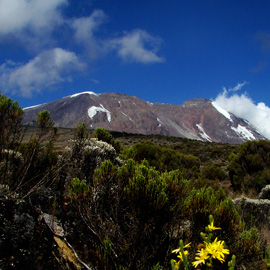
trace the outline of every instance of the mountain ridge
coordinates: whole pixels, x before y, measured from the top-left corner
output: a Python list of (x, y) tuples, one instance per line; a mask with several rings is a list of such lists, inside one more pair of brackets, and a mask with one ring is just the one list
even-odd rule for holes
[(75, 128), (79, 123), (84, 122), (88, 128), (93, 128), (102, 127), (109, 131), (114, 131), (148, 135), (156, 134), (186, 138), (212, 142), (235, 143), (241, 143), (247, 140), (253, 140), (266, 139), (263, 135), (246, 120), (239, 118), (223, 109), (213, 101), (203, 98), (197, 98), (185, 101), (182, 105), (176, 105), (164, 103), (152, 103), (127, 94), (111, 93), (105, 93), (99, 94), (90, 91), (79, 93), (64, 97), (55, 101), (35, 106), (24, 108), (25, 112), (24, 124), (35, 125), (35, 115), (42, 110), (48, 110), (57, 127)]

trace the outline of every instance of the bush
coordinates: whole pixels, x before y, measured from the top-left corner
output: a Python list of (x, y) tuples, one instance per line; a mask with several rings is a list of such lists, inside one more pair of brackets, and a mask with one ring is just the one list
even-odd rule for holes
[[(221, 238), (225, 240), (228, 247), (237, 257), (236, 269), (259, 269), (265, 247), (263, 246), (256, 229), (247, 229), (241, 220), (235, 205), (222, 189), (215, 186), (210, 187), (207, 179), (199, 178), (200, 160), (194, 156), (180, 153), (167, 148), (147, 143), (139, 143), (128, 149), (124, 150), (122, 156), (128, 159), (124, 162), (120, 159), (116, 150), (116, 141), (101, 128), (96, 131), (97, 138), (90, 139), (84, 124), (78, 126), (74, 143), (69, 151), (58, 158), (52, 138), (47, 145), (40, 143), (47, 132), (53, 130), (49, 112), (43, 111), (38, 116), (39, 128), (38, 137), (31, 139), (28, 143), (22, 144), (17, 140), (15, 144), (10, 144), (9, 138), (4, 138), (4, 143), (11, 146), (1, 150), (0, 171), (1, 175), (0, 192), (4, 199), (18, 198), (16, 191), (20, 191), (24, 197), (40, 187), (49, 186), (53, 189), (41, 190), (48, 194), (57, 194), (52, 207), (54, 215), (57, 201), (68, 240), (73, 239), (73, 245), (87, 263), (96, 269), (170, 269), (171, 252), (181, 238), (186, 242), (198, 243), (200, 233), (208, 223), (209, 214), (213, 214), (217, 226), (222, 227)], [(240, 146), (240, 152), (232, 155), (230, 167), (234, 179), (241, 181), (236, 184), (248, 183), (253, 180), (265, 182), (269, 177), (267, 150), (268, 145), (264, 143)], [(219, 168), (210, 166), (203, 172), (210, 178), (221, 177)], [(46, 196), (46, 203), (42, 203), (41, 211), (50, 209), (50, 197)], [(14, 119), (14, 127), (20, 127), (20, 112)], [(45, 198), (36, 193), (36, 202), (42, 202)], [(6, 196), (6, 192), (13, 192), (13, 196)], [(37, 219), (40, 214), (33, 210)], [(12, 102), (2, 99), (8, 103), (11, 108)], [(35, 202), (33, 193), (30, 202)], [(39, 203), (32, 205), (39, 208)], [(51, 183), (57, 183), (57, 188)], [(15, 111), (19, 111), (15, 105)], [(54, 131), (50, 138), (54, 136)]]
[(88, 196), (90, 191), (90, 187), (86, 184), (84, 180), (79, 180), (78, 178), (74, 178), (71, 182), (71, 184), (69, 188), (69, 196), (70, 196), (72, 200), (78, 200), (84, 198)]
[(23, 158), (18, 149), (20, 143), (23, 137), (23, 129), (22, 122), (24, 113), (22, 109), (17, 102), (5, 96), (0, 94), (0, 184), (7, 184), (12, 186), (12, 180), (17, 177), (17, 174), (23, 163)]
[(3, 150), (7, 149), (16, 150), (16, 148), (21, 141), (23, 136), (23, 129), (22, 122), (24, 113), (22, 108), (19, 106), (18, 102), (12, 100), (12, 99), (8, 98), (0, 93), (0, 162), (1, 160), (1, 154)]
[(152, 209), (161, 209), (166, 204), (168, 199), (167, 194), (167, 185), (162, 177), (159, 172), (149, 166), (148, 161), (144, 160), (141, 165), (137, 166), (135, 170), (135, 176), (129, 179), (129, 183), (124, 189), (126, 193), (133, 202), (139, 206), (145, 207), (149, 205)]
[(100, 166), (99, 168), (94, 171), (93, 181), (93, 185), (95, 186), (105, 181), (109, 181), (110, 179), (115, 178), (117, 170), (116, 169), (116, 168), (110, 160), (105, 160)]
[(227, 177), (226, 173), (220, 168), (221, 167), (215, 164), (209, 164), (211, 165), (204, 166), (202, 170), (202, 176), (206, 178), (206, 179), (213, 180), (217, 180), (222, 181), (226, 179)]
[[(55, 168), (57, 161), (57, 155), (54, 150), (53, 141), (56, 135), (55, 128), (51, 134), (50, 133), (52, 130), (53, 122), (48, 111), (41, 111), (37, 116), (38, 129), (37, 133), (38, 137), (31, 137), (28, 143), (22, 144), (22, 140), (24, 136), (25, 129), (22, 124), (23, 116), (23, 111), (19, 104), (4, 95), (0, 95), (0, 184), (4, 184), (9, 186), (11, 192), (16, 192), (24, 196), (28, 195), (36, 189), (43, 185), (53, 181), (53, 171)], [(46, 138), (49, 142), (46, 146), (42, 143), (46, 135), (51, 135)]]
[(241, 145), (237, 153), (233, 153), (230, 155), (229, 172), (230, 179), (233, 187), (236, 191), (243, 191), (247, 192), (251, 189), (255, 189), (258, 193), (265, 185), (270, 184), (270, 175), (269, 171), (270, 161), (270, 142), (262, 140), (258, 141), (249, 141)]
[(98, 127), (100, 128), (96, 128), (93, 134), (93, 137), (96, 138), (101, 141), (107, 142), (107, 143), (112, 145), (115, 149), (118, 154), (120, 152), (122, 148), (121, 143), (117, 140), (115, 140), (111, 134), (104, 130), (106, 129), (102, 128)]
[(127, 158), (131, 158), (138, 162), (142, 162), (145, 158), (149, 163), (149, 165), (153, 167), (162, 172), (168, 171), (175, 170), (179, 169), (181, 171), (185, 171), (186, 178), (191, 178), (197, 176), (199, 172), (200, 162), (199, 158), (195, 157), (196, 156), (182, 154), (168, 148), (159, 146), (148, 142), (143, 142), (135, 144), (132, 148), (126, 148), (122, 154)]
[(118, 157), (115, 149), (111, 145), (103, 141), (99, 141), (95, 138), (91, 138), (93, 139), (75, 140), (69, 152), (65, 156), (64, 160), (62, 160), (60, 175), (59, 177), (64, 181), (67, 179), (72, 179), (76, 177), (80, 179), (85, 179), (87, 184), (93, 184), (93, 175), (95, 170), (101, 165), (104, 160), (109, 160), (115, 165), (120, 165), (122, 161)]
[[(247, 266), (261, 264), (261, 252), (265, 249), (257, 250), (261, 242), (255, 231), (245, 230), (245, 226), (241, 220), (234, 203), (221, 188), (202, 187), (197, 181), (189, 181), (184, 179), (182, 173), (178, 170), (161, 173), (151, 166), (147, 160), (143, 160), (140, 165), (130, 158), (120, 167), (115, 166), (111, 161), (104, 161), (94, 173), (94, 185), (90, 187), (90, 196), (85, 200), (75, 202), (84, 220), (95, 234), (99, 240), (92, 243), (93, 253), (96, 246), (104, 247), (102, 240), (109, 239), (110, 243), (110, 254), (101, 252), (100, 262), (109, 269), (117, 269), (121, 264), (121, 269), (151, 269), (160, 268), (169, 269), (171, 255), (169, 255), (181, 237), (186, 242), (198, 243), (200, 239), (200, 234), (208, 223), (209, 214), (214, 213), (215, 225), (221, 227), (220, 236), (226, 243), (230, 249), (237, 257), (237, 262)], [(254, 254), (254, 258), (250, 258), (250, 250), (244, 249), (248, 244), (252, 245), (251, 249)]]

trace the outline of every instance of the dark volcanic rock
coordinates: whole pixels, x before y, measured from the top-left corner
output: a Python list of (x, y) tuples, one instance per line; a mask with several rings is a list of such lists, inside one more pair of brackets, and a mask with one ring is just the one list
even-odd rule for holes
[(53, 241), (53, 235), (46, 224), (39, 220), (39, 215), (30, 204), (24, 201), (18, 203), (14, 200), (9, 200), (2, 197), (0, 199), (0, 269), (59, 269), (59, 265), (52, 253)]
[[(64, 197), (58, 196), (49, 189), (44, 192), (39, 192), (31, 194), (26, 200), (18, 200), (11, 198), (7, 198), (4, 196), (0, 196), (0, 269), (25, 269), (29, 270), (44, 269), (92, 269), (89, 267), (84, 267), (83, 263), (79, 258), (83, 258), (86, 253), (87, 258), (91, 258), (89, 250), (85, 250), (85, 243), (91, 241), (91, 235), (89, 235), (86, 225), (76, 216), (76, 211), (67, 203), (64, 210), (62, 206)], [(58, 233), (55, 227), (56, 221), (58, 225)], [(81, 252), (75, 255), (75, 250), (79, 250)], [(56, 208), (52, 208), (55, 202)]]

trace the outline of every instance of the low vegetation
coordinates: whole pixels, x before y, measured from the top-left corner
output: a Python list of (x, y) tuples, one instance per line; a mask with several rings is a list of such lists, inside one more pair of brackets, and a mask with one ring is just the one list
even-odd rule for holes
[[(38, 126), (31, 130), (32, 137), (22, 124), (23, 112), (18, 103), (0, 94), (0, 203), (5, 206), (0, 211), (1, 218), (0, 235), (0, 269), (16, 268), (21, 269), (27, 265), (28, 269), (147, 269), (151, 270), (176, 269), (269, 269), (269, 246), (266, 241), (268, 232), (258, 219), (251, 223), (252, 213), (246, 213), (244, 208), (248, 204), (235, 203), (229, 195), (248, 193), (256, 196), (269, 182), (270, 145), (269, 141), (247, 142), (239, 146), (226, 144), (206, 143), (184, 139), (159, 136), (146, 136), (110, 133), (101, 128), (90, 132), (82, 122), (72, 134), (72, 139), (57, 148), (60, 130), (53, 127), (53, 122), (48, 111), (41, 111), (37, 117)], [(260, 196), (267, 196), (269, 188), (266, 187)], [(6, 211), (8, 204), (10, 211)]]

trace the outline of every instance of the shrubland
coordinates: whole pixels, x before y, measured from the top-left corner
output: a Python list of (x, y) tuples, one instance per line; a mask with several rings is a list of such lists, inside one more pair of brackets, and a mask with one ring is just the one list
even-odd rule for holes
[(268, 141), (261, 140), (257, 142), (255, 141), (249, 141), (241, 145), (237, 153), (232, 153), (229, 157), (230, 162), (228, 167), (231, 182), (234, 189), (241, 191), (246, 191), (252, 189), (258, 192), (264, 187), (270, 183), (270, 142)]
[[(184, 139), (138, 136), (124, 137), (130, 142), (123, 147), (123, 137), (115, 138), (101, 127), (90, 133), (84, 123), (79, 124), (68, 147), (56, 150), (58, 136), (49, 112), (43, 111), (38, 114), (36, 131), (27, 141), (23, 140), (26, 127), (22, 126), (23, 111), (18, 104), (4, 95), (0, 95), (1, 141), (0, 164), (0, 196), (2, 208), (0, 212), (1, 218), (0, 265), (2, 269), (16, 268), (21, 270), (24, 264), (30, 269), (182, 269), (268, 269), (270, 256), (267, 243), (253, 223), (249, 222), (250, 215), (243, 215), (243, 208), (235, 204), (221, 184), (225, 181), (231, 181), (232, 186), (230, 192), (247, 192), (251, 189), (255, 193), (268, 184), (269, 150), (269, 141), (248, 142), (238, 146), (204, 143)], [(221, 245), (226, 256), (221, 255), (222, 260), (216, 260), (209, 247), (215, 243)], [(206, 259), (204, 263), (191, 263), (197, 260), (199, 252), (208, 248), (211, 263)], [(214, 241), (215, 232), (213, 228), (218, 228), (218, 240)], [(188, 252), (184, 252), (184, 246), (188, 245)], [(6, 211), (9, 204), (10, 212)]]

